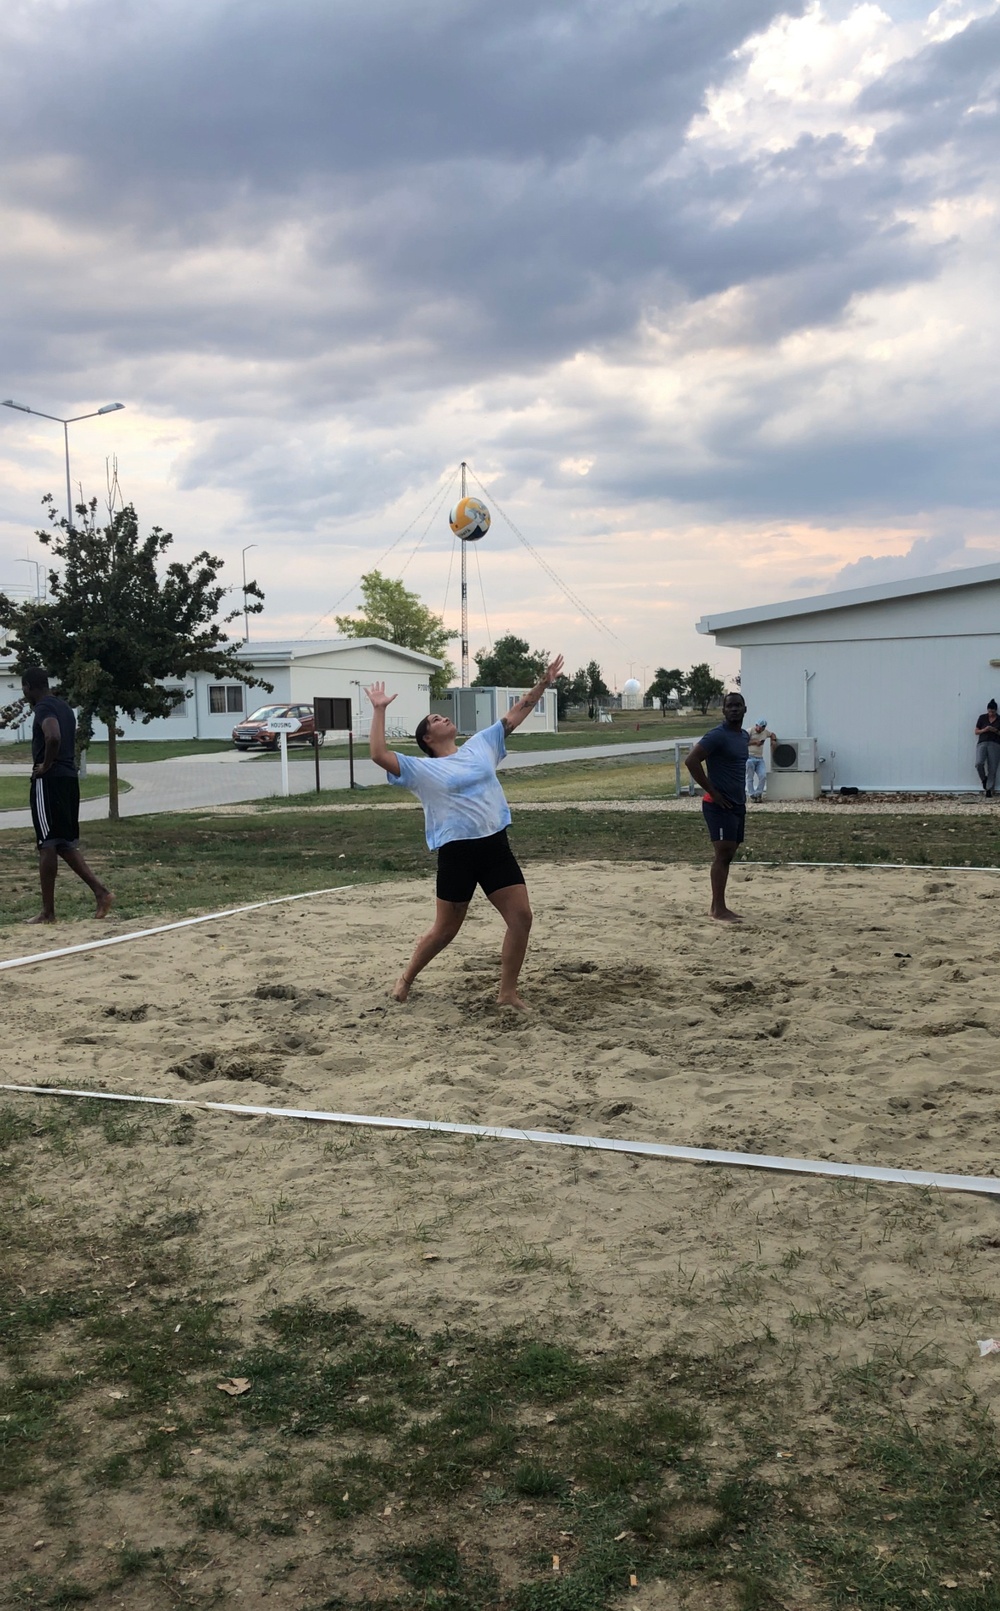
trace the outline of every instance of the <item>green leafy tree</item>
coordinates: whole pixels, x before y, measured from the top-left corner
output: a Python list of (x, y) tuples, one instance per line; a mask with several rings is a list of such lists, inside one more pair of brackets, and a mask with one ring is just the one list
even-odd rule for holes
[(429, 610), (415, 593), (410, 591), (399, 581), (385, 577), (376, 569), (361, 577), (361, 615), (336, 616), (337, 627), (343, 636), (355, 638), (377, 638), (444, 661), (444, 665), (430, 676), (430, 693), (433, 698), (443, 697), (455, 675), (455, 668), (446, 658), (447, 643), (458, 635), (446, 628), (441, 617)]
[(688, 696), (701, 714), (706, 714), (710, 704), (721, 699), (725, 690), (724, 682), (713, 675), (711, 668), (708, 663), (701, 663), (692, 667), (686, 678)]
[[(95, 717), (107, 726), (109, 751), (109, 818), (118, 819), (117, 741), (121, 714), (145, 722), (169, 715), (181, 697), (161, 683), (198, 671), (268, 689), (229, 644), (223, 627), (243, 614), (243, 605), (220, 619), (218, 613), (227, 589), (217, 581), (224, 562), (203, 550), (188, 563), (160, 564), (174, 537), (157, 527), (141, 539), (134, 507), (130, 504), (111, 514), (107, 526), (98, 524), (96, 499), (78, 506), (76, 525), (56, 517), (52, 497), (46, 496), (51, 529), (37, 534), (62, 565), (48, 573), (52, 602), (19, 604), (0, 593), (0, 626), (6, 628), (19, 671), (33, 664), (43, 666), (79, 714), (79, 735), (82, 748), (90, 741)], [(258, 614), (263, 607), (261, 591), (253, 581), (247, 584), (248, 612)]]
[(603, 679), (602, 671), (596, 660), (591, 660), (585, 669), (584, 675), (586, 679), (586, 696), (588, 704), (588, 715), (592, 720), (596, 717), (599, 700), (610, 697), (611, 691)]
[(586, 670), (581, 667), (571, 678), (564, 673), (558, 677), (555, 684), (557, 696), (557, 714), (560, 720), (566, 716), (570, 708), (586, 703), (588, 695), (588, 682)]
[(669, 669), (661, 667), (656, 670), (655, 677), (646, 692), (646, 698), (659, 703), (661, 713), (665, 716), (667, 704), (671, 695), (675, 693), (680, 697), (684, 694), (686, 686), (686, 677), (678, 667)]
[(536, 684), (549, 663), (549, 657), (546, 650), (531, 651), (527, 641), (513, 634), (507, 634), (497, 640), (491, 651), (481, 650), (474, 658), (478, 669), (473, 685), (489, 687), (530, 688)]

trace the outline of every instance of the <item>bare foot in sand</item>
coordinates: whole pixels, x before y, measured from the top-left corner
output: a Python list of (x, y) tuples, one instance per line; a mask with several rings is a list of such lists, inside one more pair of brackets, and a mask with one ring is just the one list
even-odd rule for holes
[(47, 914), (43, 912), (31, 919), (26, 920), (26, 923), (30, 925), (48, 924), (56, 922), (55, 914)]
[(510, 994), (497, 996), (498, 1005), (509, 1007), (525, 1012), (529, 1010), (527, 1005), (515, 992)]
[(712, 911), (710, 915), (714, 921), (739, 923), (743, 921), (742, 917), (727, 908), (723, 908), (721, 912)]
[(97, 904), (95, 912), (95, 918), (100, 919), (107, 917), (114, 903), (114, 896), (110, 890), (105, 889), (97, 898)]
[(390, 992), (391, 998), (399, 1003), (405, 1003), (408, 998), (411, 987), (410, 982), (406, 980), (405, 976), (401, 975)]

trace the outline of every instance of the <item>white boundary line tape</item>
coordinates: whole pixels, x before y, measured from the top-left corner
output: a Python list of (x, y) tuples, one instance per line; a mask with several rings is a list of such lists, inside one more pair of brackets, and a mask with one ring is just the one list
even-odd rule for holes
[(325, 889), (270, 899), (138, 931), (134, 931), (51, 951), (0, 961), (0, 971), (42, 962), (111, 946), (272, 906), (355, 889), (355, 885), (344, 885)]
[(1000, 1196), (1000, 1179), (851, 1164), (675, 1146), (658, 1143), (422, 1119), (359, 1115), (344, 1113), (121, 1094), (30, 1085), (0, 1084), (0, 1091), (29, 1094), (204, 1109), (241, 1116), (307, 1120), (378, 1129), (412, 1130), (562, 1146), (579, 1149), (627, 1153), (703, 1164), (710, 1163), (794, 1173), (818, 1175)]
[(1000, 866), (972, 866), (964, 864), (922, 864), (792, 861), (779, 862), (760, 860), (751, 857), (731, 864), (735, 867), (761, 866), (780, 867), (831, 868), (882, 870), (912, 870), (924, 872), (1000, 872)]

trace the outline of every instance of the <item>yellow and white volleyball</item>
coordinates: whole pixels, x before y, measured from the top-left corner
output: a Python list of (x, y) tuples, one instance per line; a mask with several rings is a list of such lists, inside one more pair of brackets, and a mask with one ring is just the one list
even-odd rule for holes
[(449, 518), (452, 531), (463, 541), (473, 541), (482, 538), (488, 530), (491, 522), (490, 514), (485, 505), (476, 497), (468, 496), (461, 499), (452, 511)]

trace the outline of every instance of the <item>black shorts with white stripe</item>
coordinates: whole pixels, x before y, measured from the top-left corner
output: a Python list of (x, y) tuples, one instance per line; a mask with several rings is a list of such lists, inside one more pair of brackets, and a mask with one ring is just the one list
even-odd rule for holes
[(80, 792), (78, 777), (54, 777), (47, 774), (32, 780), (30, 790), (30, 800), (33, 823), (38, 847), (75, 848), (79, 840), (79, 814)]

